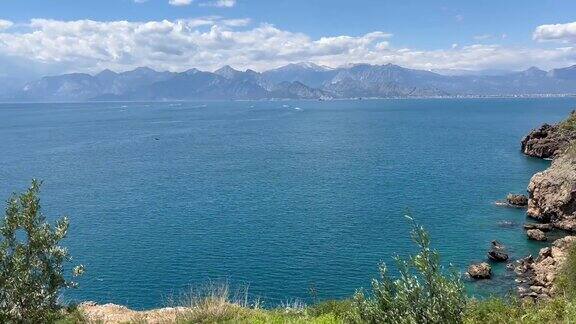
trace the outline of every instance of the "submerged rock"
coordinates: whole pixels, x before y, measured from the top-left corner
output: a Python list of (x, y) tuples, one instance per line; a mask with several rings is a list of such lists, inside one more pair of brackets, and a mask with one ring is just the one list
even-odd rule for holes
[(538, 229), (544, 232), (547, 232), (553, 229), (553, 228), (552, 224), (548, 223), (543, 224), (539, 223), (527, 223), (523, 225), (523, 228), (527, 230), (534, 229)]
[(544, 232), (538, 229), (529, 229), (531, 230), (527, 230), (527, 234), (528, 238), (533, 240), (540, 241), (546, 241), (547, 239), (547, 238)]
[(497, 241), (492, 241), (492, 246), (490, 250), (487, 254), (489, 259), (493, 260), (494, 261), (500, 262), (508, 260), (509, 257), (505, 250), (504, 246), (499, 242)]
[(506, 198), (506, 202), (510, 205), (514, 207), (526, 207), (528, 203), (528, 196), (519, 194), (515, 194), (509, 193)]
[(488, 263), (484, 262), (483, 263), (475, 264), (470, 265), (467, 271), (471, 278), (476, 279), (487, 279), (491, 278), (492, 273), (491, 271), (491, 267)]
[(488, 256), (490, 259), (494, 261), (501, 262), (508, 260), (509, 257), (507, 253), (504, 252), (491, 250), (491, 251), (488, 252)]
[(508, 220), (506, 220), (498, 222), (498, 226), (504, 228), (513, 228), (518, 226), (519, 224), (517, 222)]

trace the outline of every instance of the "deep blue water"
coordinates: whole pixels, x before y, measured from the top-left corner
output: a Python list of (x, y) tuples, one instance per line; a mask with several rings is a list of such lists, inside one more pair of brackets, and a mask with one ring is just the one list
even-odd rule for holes
[[(547, 167), (546, 161), (525, 157), (518, 151), (522, 136), (541, 123), (562, 120), (576, 104), (576, 99), (494, 99), (486, 100), (393, 100), (312, 102), (101, 103), (79, 104), (0, 104), (0, 197), (6, 200), (11, 192), (24, 190), (32, 177), (45, 180), (42, 197), (44, 212), (51, 221), (62, 214), (69, 215), (72, 223), (66, 244), (77, 262), (88, 268), (78, 290), (66, 293), (66, 299), (121, 303), (138, 309), (163, 305), (167, 297), (210, 281), (227, 281), (233, 286), (249, 285), (249, 293), (271, 303), (310, 297), (309, 288), (314, 286), (321, 298), (347, 297), (377, 274), (378, 261), (390, 261), (395, 254), (403, 255), (413, 250), (408, 234), (409, 224), (403, 216), (407, 210), (432, 233), (434, 245), (443, 253), (444, 260), (463, 269), (471, 260), (482, 260), (491, 240), (498, 239), (517, 257), (538, 249), (538, 244), (527, 242), (520, 226), (525, 220), (524, 211), (493, 206), (493, 202), (511, 192), (524, 192), (531, 174)], [(499, 279), (470, 285), (471, 293), (500, 292), (506, 285)], [(518, 223), (514, 228), (502, 228), (497, 223), (508, 220)]]

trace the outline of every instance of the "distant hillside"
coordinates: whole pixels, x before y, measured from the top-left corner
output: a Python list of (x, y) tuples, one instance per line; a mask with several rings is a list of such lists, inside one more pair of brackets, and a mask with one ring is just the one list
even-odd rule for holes
[(260, 73), (252, 70), (238, 71), (227, 65), (211, 73), (194, 69), (183, 72), (159, 72), (144, 67), (121, 73), (105, 70), (95, 75), (76, 73), (45, 77), (21, 87), (0, 92), (0, 99), (14, 101), (77, 101), (100, 100), (183, 100), (206, 99), (235, 100), (288, 99), (324, 99), (365, 97), (392, 98), (463, 96), (502, 96), (548, 94), (552, 95), (576, 94), (576, 66), (546, 71), (533, 67), (521, 72), (479, 73), (475, 75), (469, 72), (460, 74), (447, 72), (443, 74), (429, 71), (410, 69), (391, 64), (381, 65), (358, 64), (337, 68), (331, 68), (309, 63), (289, 64), (289, 65)]

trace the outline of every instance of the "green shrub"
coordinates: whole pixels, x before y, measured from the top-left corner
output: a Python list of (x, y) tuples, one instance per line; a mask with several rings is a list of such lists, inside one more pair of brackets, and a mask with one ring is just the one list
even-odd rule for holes
[(357, 310), (354, 320), (358, 322), (379, 323), (458, 323), (462, 322), (462, 317), (466, 303), (465, 290), (459, 274), (453, 271), (445, 274), (441, 265), (438, 252), (430, 248), (430, 239), (428, 234), (423, 228), (412, 221), (413, 225), (411, 238), (419, 248), (419, 253), (405, 260), (397, 257), (396, 261), (400, 275), (398, 279), (394, 280), (389, 277), (387, 268), (385, 264), (380, 265), (380, 280), (374, 279), (372, 283), (372, 294), (367, 297), (362, 290), (357, 292), (354, 298), (354, 303)]
[(561, 292), (567, 297), (571, 299), (576, 298), (576, 245), (573, 245), (569, 247), (567, 255), (562, 268), (555, 280), (555, 284), (557, 289)]
[(56, 321), (56, 324), (72, 324), (89, 323), (93, 323), (96, 321), (89, 321), (86, 317), (84, 313), (79, 309), (77, 305), (69, 305), (71, 306), (67, 306), (62, 317)]
[[(63, 269), (64, 264), (69, 261), (70, 257), (67, 250), (59, 245), (60, 241), (65, 238), (69, 224), (66, 218), (58, 220), (55, 227), (49, 226), (40, 210), (40, 201), (38, 196), (41, 183), (34, 180), (30, 188), (24, 193), (20, 195), (14, 195), (9, 199), (4, 218), (0, 223), (0, 288), (0, 322), (31, 323), (41, 323), (52, 322), (61, 315), (57, 302), (60, 293), (63, 288), (73, 287), (74, 283), (64, 278)], [(80, 266), (73, 269), (76, 275), (81, 274), (84, 269)]]
[(465, 318), (464, 323), (508, 323), (513, 319), (519, 319), (522, 314), (522, 305), (518, 303), (511, 303), (506, 300), (499, 298), (492, 298), (484, 300), (470, 300), (466, 308)]
[(576, 111), (572, 111), (568, 118), (565, 120), (559, 123), (561, 130), (570, 132), (572, 131), (576, 131)]
[(348, 300), (329, 300), (323, 301), (309, 307), (308, 309), (308, 313), (310, 316), (317, 317), (324, 315), (331, 314), (338, 318), (347, 318), (352, 311), (353, 313), (353, 304), (352, 300), (346, 299)]

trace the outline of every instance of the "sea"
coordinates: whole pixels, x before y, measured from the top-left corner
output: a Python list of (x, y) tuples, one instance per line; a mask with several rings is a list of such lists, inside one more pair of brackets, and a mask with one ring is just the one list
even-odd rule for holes
[[(62, 242), (74, 259), (65, 267), (68, 272), (76, 264), (84, 264), (87, 273), (78, 280), (79, 288), (63, 292), (62, 299), (70, 302), (90, 301), (120, 304), (139, 309), (165, 306), (207, 285), (225, 285), (267, 306), (349, 297), (362, 287), (370, 289), (371, 279), (378, 277), (378, 265), (384, 261), (394, 273), (394, 256), (406, 257), (417, 250), (411, 240), (409, 215), (430, 232), (433, 247), (439, 251), (444, 266), (464, 273), (470, 263), (485, 260), (492, 239), (505, 244), (513, 260), (538, 251), (542, 244), (528, 241), (521, 225), (528, 221), (523, 210), (494, 205), (509, 193), (525, 193), (531, 175), (547, 168), (550, 162), (525, 156), (520, 152), (520, 141), (533, 127), (562, 120), (576, 105), (576, 98), (546, 98), (538, 99), (437, 99), (320, 101), (251, 101), (40, 103), (0, 104), (0, 198), (6, 202), (12, 193), (25, 191), (33, 178), (42, 180), (41, 209), (49, 222), (68, 215), (71, 224), (67, 238)], [(514, 288), (513, 275), (503, 264), (496, 264), (494, 279), (474, 283), (464, 277), (470, 296), (506, 295)]]

